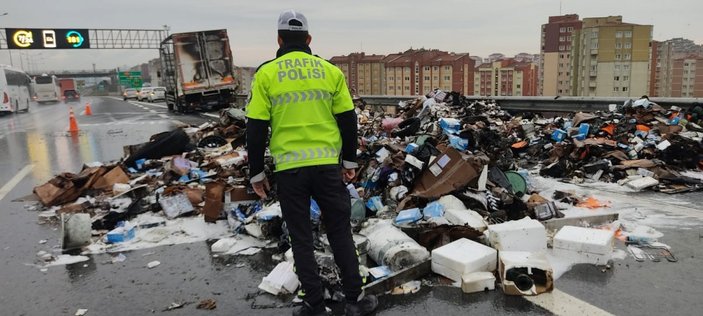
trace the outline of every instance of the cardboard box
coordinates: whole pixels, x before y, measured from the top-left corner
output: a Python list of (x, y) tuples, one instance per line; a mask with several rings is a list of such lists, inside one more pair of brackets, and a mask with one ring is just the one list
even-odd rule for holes
[(129, 183), (130, 179), (129, 177), (122, 168), (122, 167), (118, 165), (113, 168), (97, 180), (91, 187), (95, 189), (105, 190), (112, 189), (115, 183)]
[(478, 177), (478, 172), (473, 166), (464, 160), (460, 152), (450, 147), (446, 147), (439, 156), (430, 162), (428, 169), (423, 172), (414, 189), (416, 196), (426, 198), (438, 198), (461, 187), (465, 186), (470, 182)]
[(545, 252), (500, 251), (499, 256), (498, 269), (503, 292), (508, 295), (534, 295), (552, 291), (554, 286), (553, 281), (553, 271), (549, 262), (546, 257)]
[(468, 239), (462, 238), (432, 251), (432, 271), (458, 282), (462, 281), (462, 276), (469, 273), (482, 271), (489, 272), (495, 271), (497, 266), (497, 251), (494, 249)]

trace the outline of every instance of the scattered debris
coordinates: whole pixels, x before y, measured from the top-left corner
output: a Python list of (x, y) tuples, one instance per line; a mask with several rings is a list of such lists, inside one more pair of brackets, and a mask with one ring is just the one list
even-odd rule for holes
[(147, 266), (150, 269), (154, 268), (160, 265), (161, 263), (158, 261), (152, 261), (148, 263)]
[(78, 309), (74, 315), (77, 316), (83, 316), (87, 314), (88, 310), (89, 309)]
[(179, 303), (177, 302), (172, 302), (169, 306), (165, 308), (162, 312), (169, 311), (182, 308), (186, 305), (190, 303), (186, 302)]
[(217, 305), (215, 300), (213, 299), (205, 299), (200, 301), (196, 308), (199, 309), (209, 310), (213, 310), (216, 309)]

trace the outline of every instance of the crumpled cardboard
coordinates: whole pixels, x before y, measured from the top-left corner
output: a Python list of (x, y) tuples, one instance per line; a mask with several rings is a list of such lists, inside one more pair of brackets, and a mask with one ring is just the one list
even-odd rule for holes
[(84, 168), (79, 174), (67, 173), (63, 173), (53, 178), (43, 185), (38, 186), (33, 189), (34, 194), (38, 197), (41, 203), (45, 206), (51, 206), (60, 205), (74, 201), (87, 189), (91, 188), (96, 182), (104, 173), (107, 168), (102, 167), (92, 167)]
[(122, 167), (118, 165), (113, 168), (96, 181), (92, 188), (102, 190), (112, 189), (115, 183), (129, 183), (130, 178), (129, 177), (122, 168)]
[(416, 184), (414, 190), (414, 196), (426, 198), (438, 198), (462, 187), (478, 177), (478, 171), (470, 164), (464, 160), (460, 152), (448, 146), (444, 151), (429, 164), (429, 168), (425, 170)]
[(224, 203), (224, 194), (225, 184), (221, 182), (211, 182), (206, 184), (205, 195), (205, 205), (203, 208), (204, 220), (207, 222), (215, 222), (221, 215), (223, 209)]

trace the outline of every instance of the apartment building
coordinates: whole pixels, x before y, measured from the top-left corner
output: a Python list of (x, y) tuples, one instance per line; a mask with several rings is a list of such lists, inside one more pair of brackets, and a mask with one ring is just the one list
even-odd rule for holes
[(571, 84), (572, 80), (571, 65), (571, 51), (577, 39), (575, 33), (582, 28), (582, 22), (577, 14), (570, 14), (559, 16), (550, 16), (547, 24), (541, 25), (541, 41), (539, 61), (539, 82), (538, 86), (539, 95), (553, 96), (568, 95), (572, 95)]
[(696, 75), (703, 75), (697, 68), (700, 64), (699, 59), (703, 57), (703, 45), (697, 45), (691, 40), (680, 38), (676, 38), (664, 41), (652, 41), (652, 59), (650, 81), (650, 96), (666, 97), (703, 97), (701, 93), (696, 91), (697, 80)]
[(448, 91), (456, 91), (469, 95), (473, 94), (473, 73), (475, 62), (467, 53), (457, 54), (437, 50), (411, 49), (401, 53), (386, 55), (366, 55), (362, 53), (355, 53), (345, 56), (335, 56), (329, 60), (341, 69), (347, 78), (349, 87), (354, 90), (360, 95), (404, 95), (408, 96), (425, 94), (436, 88)]
[(572, 78), (571, 87), (572, 95), (584, 96), (638, 97), (648, 93), (650, 78), (650, 62), (652, 34), (653, 29), (652, 25), (641, 25), (622, 22), (622, 16), (609, 16), (607, 17), (584, 18), (581, 30), (575, 32), (578, 39), (571, 49), (570, 74)]
[(538, 92), (538, 75), (539, 73), (537, 64), (529, 62), (522, 62), (512, 58), (506, 58), (504, 59), (482, 64), (476, 68), (474, 75), (474, 95), (483, 96), (535, 96)]

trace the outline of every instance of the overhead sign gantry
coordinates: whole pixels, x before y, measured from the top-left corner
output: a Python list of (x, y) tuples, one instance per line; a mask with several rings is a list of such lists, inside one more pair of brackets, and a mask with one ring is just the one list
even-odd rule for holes
[(168, 29), (79, 29), (49, 28), (45, 29), (35, 28), (6, 28), (0, 30), (0, 49), (15, 49), (19, 50), (38, 49), (158, 49), (162, 40), (168, 36)]

